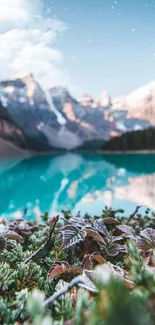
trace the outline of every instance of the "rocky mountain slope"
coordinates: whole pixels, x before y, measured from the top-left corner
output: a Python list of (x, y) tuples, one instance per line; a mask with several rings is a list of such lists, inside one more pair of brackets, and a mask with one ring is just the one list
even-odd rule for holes
[(107, 92), (103, 92), (99, 100), (94, 100), (90, 95), (86, 94), (77, 99), (73, 98), (67, 89), (63, 87), (55, 87), (51, 88), (45, 92), (40, 86), (31, 74), (24, 76), (19, 76), (13, 79), (0, 82), (0, 138), (23, 150), (31, 152), (58, 150), (70, 150), (79, 148), (86, 149), (97, 149), (104, 143), (112, 138), (128, 131), (132, 131), (146, 128), (155, 125), (155, 81), (146, 86), (136, 91), (128, 96), (112, 99)]
[(27, 149), (31, 151), (49, 151), (59, 149), (64, 149), (68, 150), (80, 147), (87, 141), (103, 139), (103, 141), (108, 139), (114, 125), (109, 121), (105, 121), (103, 113), (99, 111), (95, 110), (93, 116), (92, 116), (91, 112), (71, 97), (67, 90), (58, 88), (54, 89), (50, 89), (48, 93), (45, 93), (34, 79), (31, 73), (29, 75), (6, 81), (0, 82), (0, 137), (4, 139), (12, 142), (23, 149)]

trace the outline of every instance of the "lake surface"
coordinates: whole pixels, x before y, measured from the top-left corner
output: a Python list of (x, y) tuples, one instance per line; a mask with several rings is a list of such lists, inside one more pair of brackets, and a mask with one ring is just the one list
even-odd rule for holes
[(132, 213), (135, 207), (141, 204), (145, 205), (155, 211), (155, 155), (106, 155), (69, 153), (64, 155), (34, 157), (18, 162), (11, 159), (0, 162), (0, 215), (8, 218), (19, 217), (23, 214), (24, 208), (28, 209), (27, 215), (30, 219), (41, 212), (49, 211), (51, 216), (64, 210), (71, 210), (74, 214), (81, 210), (81, 215), (88, 213), (92, 215), (101, 213), (105, 206), (111, 206), (114, 208), (124, 208), (126, 215)]

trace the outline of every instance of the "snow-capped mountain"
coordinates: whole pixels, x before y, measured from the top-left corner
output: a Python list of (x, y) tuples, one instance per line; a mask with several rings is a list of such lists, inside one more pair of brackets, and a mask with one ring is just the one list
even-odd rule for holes
[(155, 81), (153, 81), (148, 84), (142, 87), (140, 87), (131, 93), (129, 95), (120, 97), (114, 98), (112, 102), (113, 108), (114, 109), (127, 109), (134, 110), (139, 108), (143, 108), (143, 106), (150, 104), (152, 104), (155, 108)]
[(128, 111), (128, 118), (144, 119), (148, 120), (151, 124), (155, 125), (155, 81), (153, 81), (149, 83), (149, 84), (139, 88), (130, 94), (126, 96), (118, 97), (114, 99), (113, 98), (112, 105), (113, 109), (118, 110), (122, 109)]
[(105, 90), (101, 95), (99, 100), (95, 100), (89, 94), (84, 94), (77, 99), (73, 98), (67, 89), (63, 87), (53, 87), (46, 91), (41, 88), (39, 84), (34, 78), (32, 74), (17, 76), (9, 80), (0, 82), (0, 138), (16, 146), (25, 152), (25, 150), (33, 152), (37, 151), (49, 151), (58, 149), (70, 150), (80, 148), (89, 149), (93, 148), (97, 149), (104, 142), (127, 131), (142, 129), (155, 125), (155, 81), (146, 86), (138, 89), (130, 95), (113, 99)]
[[(1, 136), (7, 139), (6, 128), (2, 125), (9, 123), (19, 129), (22, 135), (22, 143), (19, 144), (23, 148), (28, 148), (31, 150), (37, 150), (41, 149), (48, 150), (50, 147), (47, 138), (40, 132), (39, 127), (41, 123), (47, 122), (52, 124), (52, 127), (59, 128), (56, 115), (51, 111), (45, 95), (39, 84), (33, 78), (32, 74), (18, 78), (0, 82), (0, 106)], [(17, 143), (15, 138), (14, 142)], [(5, 116), (3, 116), (5, 112)]]
[[(28, 149), (34, 151), (48, 151), (58, 149), (65, 149), (70, 150), (82, 146), (86, 141), (97, 140), (108, 140), (113, 125), (110, 121), (105, 121), (103, 113), (95, 110), (93, 115), (88, 113), (89, 109), (82, 106), (79, 102), (72, 98), (66, 88), (52, 88), (45, 93), (40, 86), (35, 80), (32, 74), (29, 75), (17, 77), (9, 80), (0, 82), (0, 136), (4, 139), (11, 141), (23, 149)], [(98, 123), (94, 118), (99, 119)]]

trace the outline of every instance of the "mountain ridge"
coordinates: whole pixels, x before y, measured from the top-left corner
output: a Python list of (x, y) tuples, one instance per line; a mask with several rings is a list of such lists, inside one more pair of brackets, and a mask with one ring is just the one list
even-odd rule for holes
[(72, 96), (66, 87), (51, 87), (45, 92), (41, 87), (32, 74), (17, 76), (8, 80), (0, 82), (0, 138), (10, 141), (19, 148), (26, 150), (40, 152), (46, 152), (56, 150), (70, 150), (82, 148), (89, 149), (93, 143), (93, 149), (98, 149), (101, 142), (105, 143), (113, 137), (117, 137), (125, 132), (148, 128), (155, 125), (155, 82), (151, 82), (149, 85), (145, 86), (126, 96), (112, 98), (108, 92), (104, 91), (99, 100), (95, 100), (89, 94), (85, 94), (77, 99)]

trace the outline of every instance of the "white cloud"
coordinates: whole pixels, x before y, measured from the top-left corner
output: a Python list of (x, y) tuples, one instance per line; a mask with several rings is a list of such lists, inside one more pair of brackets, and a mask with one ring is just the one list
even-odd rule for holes
[(32, 72), (45, 88), (51, 84), (68, 84), (69, 80), (68, 74), (63, 68), (63, 55), (59, 50), (54, 48), (54, 42), (58, 36), (62, 34), (66, 29), (66, 25), (62, 22), (56, 19), (46, 18), (43, 15), (41, 9), (41, 4), (40, 0), (16, 0), (0, 0), (0, 79), (7, 79), (19, 73), (27, 73)]
[(29, 8), (28, 7), (26, 1), (22, 0), (1, 0), (0, 3), (0, 20), (2, 23), (5, 22), (13, 22), (19, 20), (17, 19), (21, 19), (25, 21), (25, 22), (29, 20), (30, 18)]

